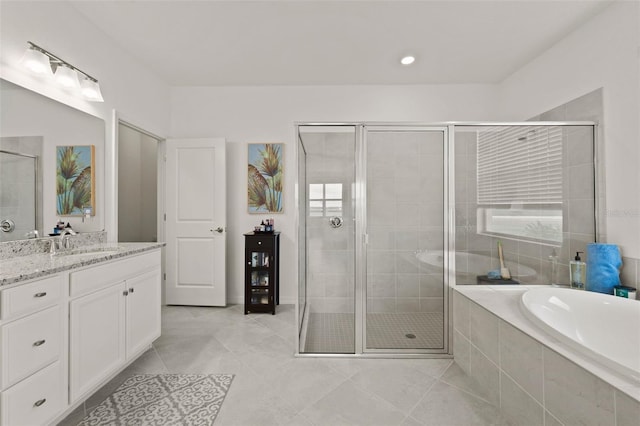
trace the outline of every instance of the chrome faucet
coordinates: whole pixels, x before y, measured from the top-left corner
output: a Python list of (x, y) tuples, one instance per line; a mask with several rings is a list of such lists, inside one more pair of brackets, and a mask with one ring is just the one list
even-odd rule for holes
[(69, 249), (70, 247), (69, 235), (76, 235), (76, 232), (69, 228), (65, 228), (60, 231), (59, 237), (60, 241), (59, 246), (60, 249)]
[(70, 235), (76, 235), (76, 232), (69, 228), (63, 228), (57, 238), (51, 238), (50, 245), (49, 254), (54, 255), (56, 254), (58, 250), (67, 249), (71, 248), (69, 238)]

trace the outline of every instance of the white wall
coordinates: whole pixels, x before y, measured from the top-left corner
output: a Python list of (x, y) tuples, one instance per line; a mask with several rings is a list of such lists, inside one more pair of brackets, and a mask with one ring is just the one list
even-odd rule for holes
[[(64, 2), (3, 1), (0, 6), (0, 77), (96, 116), (105, 121), (105, 153), (96, 160), (103, 163), (105, 172), (96, 177), (104, 183), (105, 203), (96, 208), (104, 209), (106, 229), (110, 238), (115, 235), (116, 201), (114, 168), (115, 160), (113, 110), (117, 110), (120, 116), (139, 127), (157, 135), (164, 136), (168, 134), (169, 111), (169, 89), (167, 85), (88, 21), (71, 4)], [(17, 65), (27, 47), (28, 40), (48, 50), (93, 76), (99, 80), (105, 103), (89, 103), (72, 96), (22, 71)]]
[(601, 87), (604, 98), (604, 158), (606, 202), (606, 211), (600, 212), (606, 218), (606, 242), (618, 244), (626, 257), (640, 258), (640, 167), (640, 129), (638, 125), (640, 114), (639, 103), (640, 87), (639, 56), (640, 36), (639, 32), (640, 14), (640, 3), (633, 1), (615, 2), (594, 18), (502, 82), (499, 88), (503, 120), (522, 120), (539, 114)]
[[(211, 87), (173, 88), (171, 106), (171, 136), (176, 138), (223, 137), (227, 138), (227, 268), (228, 300), (232, 303), (243, 303), (243, 268), (244, 242), (242, 234), (249, 231), (265, 217), (275, 217), (276, 229), (282, 232), (281, 263), (281, 303), (295, 303), (297, 276), (297, 251), (294, 194), (297, 144), (294, 133), (294, 121), (405, 121), (436, 122), (448, 120), (495, 120), (495, 87), (488, 85), (455, 85), (417, 86), (240, 87)], [(247, 143), (284, 142), (285, 181), (284, 213), (276, 215), (251, 215), (247, 213)]]

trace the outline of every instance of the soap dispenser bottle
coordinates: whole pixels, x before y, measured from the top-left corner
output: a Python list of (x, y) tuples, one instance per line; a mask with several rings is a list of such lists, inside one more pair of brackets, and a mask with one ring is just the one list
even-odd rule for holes
[(583, 290), (585, 289), (586, 273), (586, 263), (581, 260), (580, 254), (585, 252), (576, 252), (576, 256), (570, 263), (570, 287)]

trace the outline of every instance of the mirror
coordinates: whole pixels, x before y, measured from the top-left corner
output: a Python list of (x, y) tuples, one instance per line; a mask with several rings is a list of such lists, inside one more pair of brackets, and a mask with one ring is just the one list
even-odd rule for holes
[[(101, 211), (104, 189), (104, 174), (105, 124), (103, 120), (4, 80), (0, 79), (0, 242), (32, 238), (36, 235), (32, 231), (37, 230), (40, 237), (49, 235), (58, 221), (69, 222), (76, 231), (84, 232), (104, 230), (104, 215)], [(96, 208), (93, 216), (87, 219), (76, 213), (69, 215), (58, 214), (56, 177), (57, 173), (57, 146), (94, 146), (96, 162), (94, 166)]]

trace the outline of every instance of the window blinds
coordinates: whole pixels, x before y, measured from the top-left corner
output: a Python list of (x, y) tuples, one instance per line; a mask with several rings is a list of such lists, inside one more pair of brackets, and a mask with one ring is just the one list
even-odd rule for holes
[(499, 127), (484, 129), (479, 132), (477, 148), (477, 203), (486, 205), (509, 204), (561, 204), (563, 196), (562, 185), (562, 128), (557, 126), (541, 127), (537, 125), (527, 127)]

